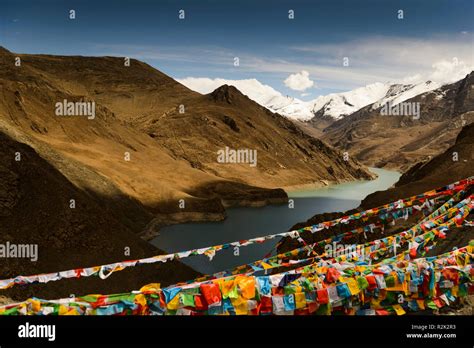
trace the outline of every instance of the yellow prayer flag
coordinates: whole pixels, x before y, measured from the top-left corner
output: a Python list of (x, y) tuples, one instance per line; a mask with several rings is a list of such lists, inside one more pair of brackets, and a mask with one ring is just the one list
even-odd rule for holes
[(242, 296), (238, 296), (238, 298), (231, 298), (231, 302), (234, 308), (237, 315), (246, 315), (248, 311), (247, 299), (246, 301)]
[(347, 284), (349, 288), (351, 295), (355, 295), (359, 293), (360, 291), (358, 284), (356, 280), (352, 278), (348, 278), (346, 281)]
[(255, 289), (256, 291), (255, 284), (255, 278), (253, 277), (238, 276), (235, 280), (235, 282), (239, 287), (241, 291), (243, 297), (247, 299), (251, 299), (251, 298), (255, 297)]
[[(146, 306), (147, 302), (145, 295), (141, 294), (139, 294), (135, 296), (134, 301), (135, 303), (140, 305), (142, 306)], [(175, 296), (175, 298), (178, 298), (180, 296)]]
[(235, 298), (231, 298), (231, 302), (233, 306), (237, 306), (241, 305), (241, 304), (246, 302), (246, 301), (240, 294), (239, 296)]
[(57, 314), (61, 315), (65, 315), (68, 311), (68, 308), (66, 306), (62, 305), (60, 305), (59, 308), (59, 313)]
[(232, 279), (228, 280), (224, 280), (221, 284), (221, 290), (223, 297), (223, 298), (227, 298), (230, 291), (233, 289), (234, 285), (234, 280)]
[(175, 296), (167, 305), (167, 309), (171, 310), (175, 310), (179, 308), (180, 303), (179, 300), (180, 296)]
[(399, 305), (393, 305), (393, 309), (394, 309), (397, 315), (402, 315), (406, 314), (406, 313), (403, 308)]
[(73, 307), (74, 308), (70, 308), (67, 313), (64, 314), (67, 315), (69, 316), (72, 315), (78, 315), (79, 313), (78, 314), (77, 309)]
[(303, 292), (303, 287), (300, 285), (294, 285), (294, 288), (295, 292), (300, 293), (298, 292)]
[(372, 298), (371, 301), (371, 307), (374, 309), (379, 309), (384, 308), (380, 305), (381, 299), (373, 298)]
[(140, 292), (158, 292), (160, 288), (160, 283), (153, 283), (143, 286), (140, 290)]
[(37, 300), (31, 299), (30, 299), (27, 301), (31, 303), (31, 307), (34, 313), (35, 312), (39, 312), (41, 308), (41, 302)]
[(246, 301), (238, 306), (234, 306), (235, 311), (236, 315), (247, 315), (248, 313), (248, 309)]
[(306, 305), (306, 300), (305, 293), (303, 292), (296, 292), (295, 295), (296, 309), (304, 308)]
[(269, 269), (273, 267), (269, 264), (264, 262), (261, 262), (260, 265), (265, 269)]

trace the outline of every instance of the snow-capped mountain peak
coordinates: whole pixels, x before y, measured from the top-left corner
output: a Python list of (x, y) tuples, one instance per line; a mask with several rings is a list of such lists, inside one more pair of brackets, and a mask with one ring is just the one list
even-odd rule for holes
[(387, 103), (394, 105), (418, 95), (442, 87), (441, 83), (429, 81), (414, 84), (384, 83), (374, 83), (350, 91), (325, 95), (310, 101), (303, 101), (297, 98), (285, 96), (270, 86), (263, 84), (256, 79), (236, 80), (197, 78), (191, 77), (177, 81), (191, 89), (201, 93), (209, 93), (224, 84), (233, 85), (251, 99), (272, 111), (292, 119), (304, 121), (308, 121), (316, 116), (322, 118), (337, 120), (349, 115), (366, 106), (372, 104), (372, 109), (376, 109)]
[(442, 86), (442, 84), (430, 81), (428, 81), (415, 84), (410, 84), (406, 85), (402, 84), (392, 84), (384, 97), (377, 101), (372, 105), (372, 109), (376, 109), (383, 106), (385, 104), (390, 103), (391, 105), (395, 105), (414, 97), (420, 94), (425, 93), (438, 88)]
[(319, 113), (318, 114), (323, 117), (330, 117), (334, 119), (339, 119), (358, 110), (363, 107), (372, 103), (383, 97), (387, 93), (388, 85), (381, 83), (375, 83), (351, 91), (340, 93), (335, 93), (324, 96), (321, 96), (310, 102), (313, 114)]

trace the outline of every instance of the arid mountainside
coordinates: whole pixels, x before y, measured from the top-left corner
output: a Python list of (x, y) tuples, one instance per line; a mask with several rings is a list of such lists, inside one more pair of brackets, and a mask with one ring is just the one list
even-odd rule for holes
[[(420, 111), (418, 120), (412, 115), (381, 115), (384, 104), (376, 103), (367, 106), (352, 114), (341, 119), (324, 128), (322, 139), (341, 150), (349, 152), (351, 156), (367, 165), (399, 169), (404, 171), (413, 165), (441, 153), (452, 145), (462, 127), (474, 120), (474, 92), (473, 87), (474, 73), (470, 73), (462, 80), (416, 96), (402, 103), (419, 103)], [(395, 85), (384, 100), (390, 100), (390, 93), (395, 94)], [(319, 129), (317, 119), (314, 119), (315, 126)], [(392, 107), (398, 105), (394, 103)]]
[[(123, 58), (101, 57), (73, 57), (38, 55), (18, 55), (2, 50), (0, 54), (0, 82), (2, 86), (0, 105), (0, 128), (12, 137), (28, 144), (55, 166), (72, 182), (79, 187), (106, 197), (122, 194), (143, 206), (162, 224), (166, 219), (183, 221), (199, 219), (199, 215), (208, 214), (204, 219), (223, 219), (223, 204), (247, 204), (281, 202), (286, 199), (286, 193), (273, 188), (310, 183), (335, 182), (370, 178), (371, 174), (357, 162), (345, 161), (340, 153), (304, 133), (288, 120), (263, 108), (232, 87), (223, 86), (208, 95), (201, 95), (188, 89), (169, 77), (144, 63), (132, 59), (127, 67)], [(64, 100), (71, 101), (95, 102), (95, 118), (76, 116), (56, 116), (55, 104)], [(257, 166), (252, 166), (247, 163), (218, 163), (217, 152), (226, 148), (252, 150), (257, 152)], [(14, 66), (16, 56), (21, 59), (21, 66)], [(184, 210), (179, 207), (180, 199), (185, 201)]]
[(439, 155), (428, 161), (418, 163), (405, 172), (394, 186), (384, 191), (375, 192), (367, 196), (361, 203), (362, 208), (368, 208), (379, 205), (402, 198), (418, 194), (434, 188), (443, 186), (448, 184), (474, 175), (474, 124), (470, 124), (462, 128), (455, 141), (455, 144)]

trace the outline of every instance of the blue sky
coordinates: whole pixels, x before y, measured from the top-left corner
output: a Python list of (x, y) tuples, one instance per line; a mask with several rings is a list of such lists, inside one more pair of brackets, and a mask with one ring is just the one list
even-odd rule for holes
[[(378, 81), (409, 81), (454, 73), (456, 69), (469, 69), (473, 64), (474, 1), (468, 0), (419, 0), (397, 1), (367, 0), (354, 1), (276, 0), (242, 0), (236, 1), (214, 0), (130, 1), (52, 0), (1, 0), (0, 5), (0, 44), (13, 52), (73, 55), (107, 55), (128, 56), (143, 60), (175, 78), (197, 77), (235, 79), (255, 78), (286, 94), (303, 99), (313, 98), (318, 95), (347, 90)], [(68, 18), (70, 8), (76, 10), (76, 20)], [(177, 19), (180, 8), (185, 10), (185, 20)], [(295, 10), (295, 19), (288, 20), (289, 9)], [(305, 71), (312, 84), (302, 79), (301, 71)], [(349, 57), (349, 66), (343, 67), (343, 57)], [(404, 11), (404, 19), (397, 18), (399, 8)], [(234, 57), (239, 57), (240, 67), (234, 67)], [(296, 82), (292, 84), (287, 80), (292, 73)]]

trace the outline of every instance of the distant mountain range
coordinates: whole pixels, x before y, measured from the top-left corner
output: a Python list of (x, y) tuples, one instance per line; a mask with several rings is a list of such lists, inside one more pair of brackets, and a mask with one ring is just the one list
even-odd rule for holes
[(430, 81), (413, 84), (375, 83), (346, 92), (328, 94), (309, 101), (303, 101), (297, 98), (286, 96), (269, 86), (261, 83), (257, 79), (239, 80), (210, 79), (202, 78), (186, 78), (179, 81), (195, 91), (202, 92), (209, 92), (223, 84), (229, 84), (234, 86), (251, 99), (272, 111), (294, 120), (305, 121), (310, 121), (314, 118), (326, 118), (332, 121), (340, 119), (355, 112), (363, 107), (372, 104), (382, 104), (390, 101), (398, 103), (423, 93), (439, 88), (443, 84)]
[[(452, 145), (461, 127), (473, 121), (474, 110), (472, 89), (473, 81), (473, 72), (461, 80), (453, 83), (446, 83), (429, 81), (413, 84), (374, 83), (348, 92), (329, 94), (306, 102), (301, 100), (284, 96), (269, 86), (261, 84), (258, 80), (240, 80), (232, 81), (189, 78), (181, 81), (191, 88), (202, 89), (213, 87), (224, 81), (233, 84), (252, 99), (269, 109), (283, 115), (292, 120), (308, 133), (323, 140), (341, 150), (346, 151), (353, 157), (365, 164), (371, 166), (395, 168), (403, 171), (420, 161), (425, 160), (442, 152)], [(419, 119), (413, 115), (396, 115), (384, 116), (382, 110), (389, 107), (401, 106), (401, 103), (417, 103), (420, 112)]]
[[(413, 165), (421, 161), (425, 161), (441, 153), (454, 144), (456, 137), (462, 128), (474, 121), (474, 73), (470, 73), (463, 80), (421, 93), (418, 92), (431, 88), (431, 84), (427, 84), (410, 88), (403, 86), (392, 88), (390, 93), (383, 99), (367, 106), (341, 119), (331, 123), (323, 129), (322, 139), (342, 150), (347, 151), (353, 156), (367, 165), (382, 167), (397, 168), (404, 171)], [(389, 101), (393, 107), (403, 102), (407, 105), (416, 105), (419, 109), (419, 115), (384, 115), (382, 109)], [(312, 120), (317, 126), (318, 120)]]

